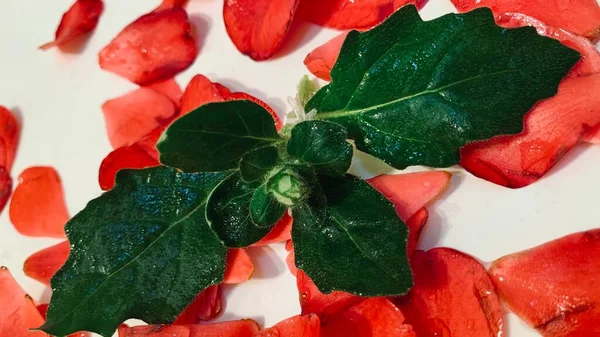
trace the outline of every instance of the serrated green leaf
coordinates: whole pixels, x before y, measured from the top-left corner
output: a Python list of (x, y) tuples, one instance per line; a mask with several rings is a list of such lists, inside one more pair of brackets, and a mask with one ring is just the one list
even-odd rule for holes
[(279, 201), (274, 194), (274, 193), (267, 188), (267, 184), (264, 184), (254, 192), (251, 200), (250, 211), (252, 222), (259, 227), (272, 227), (284, 214), (287, 209), (287, 206)]
[(157, 145), (160, 155), (160, 160), (163, 164), (180, 169), (186, 172), (206, 172), (227, 170), (237, 168), (240, 160), (244, 154), (253, 149), (266, 146), (283, 140), (278, 134), (271, 116), (267, 110), (258, 104), (248, 100), (236, 100), (232, 101), (206, 104), (185, 115), (173, 123), (162, 136)]
[(366, 182), (354, 176), (347, 175), (339, 178), (327, 177), (320, 177), (320, 187), (313, 187), (310, 197), (306, 203), (297, 205), (292, 210), (294, 221), (292, 236), (297, 267), (307, 273), (322, 292), (327, 293), (336, 290), (344, 291), (363, 296), (384, 296), (405, 294), (412, 285), (412, 277), (406, 253), (407, 227), (398, 217), (392, 204)]
[(458, 163), (460, 146), (473, 141), (487, 139), (500, 134), (513, 134), (522, 131), (522, 117), (536, 102), (555, 94), (559, 82), (579, 59), (579, 54), (553, 39), (539, 36), (533, 27), (506, 29), (495, 25), (492, 12), (485, 7), (463, 14), (450, 14), (431, 21), (423, 22), (414, 6), (405, 6), (372, 30), (362, 33), (351, 31), (344, 43), (337, 62), (332, 71), (332, 82), (320, 90), (306, 106), (306, 111), (317, 109), (316, 118), (330, 120), (345, 126), (358, 149), (383, 160), (398, 169), (413, 165), (444, 167)]
[(112, 190), (93, 200), (66, 225), (66, 233), (72, 245), (71, 253), (66, 263), (56, 274), (51, 282), (53, 293), (47, 316), (47, 322), (40, 328), (51, 335), (63, 336), (79, 331), (92, 331), (107, 337), (112, 335), (120, 323), (130, 318), (137, 318), (155, 324), (172, 322), (196, 296), (202, 289), (222, 281), (225, 269), (226, 248), (205, 221), (205, 204), (209, 193), (226, 175), (222, 173), (185, 174), (166, 167), (158, 167), (142, 170), (126, 170), (118, 172), (116, 185)]
[(243, 179), (248, 182), (252, 182), (261, 179), (271, 171), (279, 162), (279, 158), (278, 149), (274, 146), (265, 146), (267, 147), (258, 148), (248, 152), (243, 156), (240, 162), (240, 172)]
[(291, 137), (287, 145), (287, 150), (289, 155), (300, 160), (301, 162), (313, 165), (318, 172), (325, 175), (338, 176), (344, 175), (348, 170), (351, 164), (353, 152), (352, 145), (346, 141), (348, 135), (346, 129), (342, 126), (333, 122), (315, 120), (300, 123), (292, 129)]

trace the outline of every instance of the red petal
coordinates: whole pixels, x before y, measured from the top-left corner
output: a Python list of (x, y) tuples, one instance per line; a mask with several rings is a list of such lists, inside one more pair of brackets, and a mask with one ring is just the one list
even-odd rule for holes
[(600, 335), (600, 290), (598, 279), (600, 272), (600, 228), (566, 236), (534, 248), (504, 257), (494, 262), (490, 270), (491, 276), (503, 300), (507, 303), (511, 310), (546, 337), (588, 337)]
[(46, 334), (40, 331), (31, 331), (28, 329), (37, 328), (43, 324), (44, 320), (30, 297), (23, 290), (5, 267), (0, 267), (0, 301), (2, 305), (0, 312), (0, 328), (2, 336), (11, 337), (47, 337)]
[(524, 117), (524, 130), (521, 134), (513, 136), (499, 136), (486, 141), (470, 144), (461, 149), (461, 165), (470, 172), (477, 176), (500, 185), (515, 188), (527, 186), (543, 176), (559, 159), (573, 147), (590, 128), (600, 124), (600, 74), (590, 76), (564, 79), (560, 85), (556, 96), (539, 103)]
[(552, 26), (562, 28), (580, 35), (584, 35), (591, 38), (597, 36), (600, 32), (600, 7), (595, 0), (556, 0), (552, 1), (544, 0), (531, 0), (527, 1), (515, 0), (451, 0), (455, 7), (461, 12), (468, 11), (480, 7), (490, 7), (495, 15), (500, 15), (508, 12), (521, 13), (534, 17)]
[(17, 231), (24, 235), (31, 236), (54, 237), (61, 238), (65, 238), (64, 226), (70, 218), (65, 204), (64, 193), (60, 178), (56, 170), (50, 167), (31, 167), (22, 172), (19, 178), (19, 182), (14, 191), (9, 210), (10, 219)]
[(39, 47), (41, 50), (46, 50), (55, 46), (60, 47), (69, 42), (81, 36), (94, 30), (97, 25), (104, 6), (102, 0), (77, 0), (63, 16), (55, 34), (55, 40)]
[(167, 123), (176, 113), (175, 107), (169, 98), (149, 88), (141, 88), (105, 102), (102, 107), (106, 123), (107, 132), (113, 149), (131, 145), (161, 125)]
[(258, 242), (251, 246), (263, 246), (268, 245), (274, 243), (285, 242), (291, 239), (291, 233), (293, 221), (292, 217), (286, 212), (282, 218), (278, 221), (270, 232), (262, 239)]
[(173, 324), (177, 325), (192, 324), (196, 324), (202, 321), (210, 320), (216, 318), (221, 312), (223, 308), (223, 299), (221, 285), (215, 285), (203, 290), (196, 298), (180, 315)]
[(198, 325), (153, 325), (130, 327), (121, 327), (119, 330), (119, 337), (252, 337), (259, 329), (258, 325), (255, 321), (248, 319), (243, 320), (219, 323)]
[(412, 256), (411, 261), (414, 277), (414, 286), (408, 295), (394, 300), (406, 317), (406, 322), (413, 326), (417, 336), (458, 336), (463, 337), (504, 336), (502, 309), (498, 298), (494, 291), (494, 286), (482, 265), (470, 256), (448, 248), (436, 248), (426, 252), (416, 250)]
[(364, 300), (331, 317), (323, 323), (322, 332), (322, 336), (333, 337), (387, 337), (391, 336), (402, 337), (416, 337), (416, 336), (411, 326), (403, 323), (405, 319), (401, 311), (387, 299), (382, 297), (377, 297)]
[(184, 7), (187, 2), (187, 0), (163, 0), (163, 1), (159, 7), (155, 9), (155, 11), (159, 11), (176, 7)]
[(0, 106), (0, 167), (4, 167), (9, 171), (11, 170), (17, 149), (20, 133), (20, 126), (15, 116), (11, 111), (4, 107)]
[(292, 240), (291, 239), (287, 241), (285, 245), (285, 249), (289, 252), (287, 257), (286, 258), (286, 263), (292, 275), (297, 276), (298, 270), (295, 264), (295, 253), (294, 253)]
[(111, 190), (114, 186), (117, 172), (123, 169), (138, 169), (157, 166), (161, 164), (158, 161), (149, 155), (141, 146), (136, 143), (130, 146), (120, 148), (113, 151), (102, 161), (99, 171), (99, 183), (102, 190)]
[(364, 298), (340, 291), (334, 291), (331, 293), (326, 295), (321, 293), (309, 276), (301, 270), (297, 270), (297, 285), (299, 293), (299, 299), (302, 310), (302, 314), (308, 314), (312, 313), (316, 314), (324, 320), (333, 315), (365, 299)]
[(323, 44), (312, 51), (307, 55), (304, 61), (305, 65), (311, 73), (320, 78), (327, 81), (331, 81), (331, 71), (336, 62), (343, 44), (348, 33), (349, 32), (345, 32)]
[(249, 100), (260, 105), (270, 113), (274, 120), (275, 125), (277, 130), (281, 130), (282, 124), (277, 114), (268, 104), (261, 100), (249, 94), (242, 92), (235, 92), (225, 98), (228, 100)]
[(12, 191), (12, 179), (4, 167), (0, 166), (0, 212), (2, 212), (9, 198)]
[(170, 99), (176, 107), (180, 107), (183, 94), (183, 92), (180, 87), (178, 83), (172, 78), (154, 83), (145, 86), (157, 92), (162, 94)]
[(230, 94), (229, 90), (217, 83), (212, 83), (209, 79), (202, 75), (196, 75), (191, 80), (184, 91), (181, 106), (181, 114), (184, 115), (207, 103), (225, 101), (224, 94)]
[(102, 69), (115, 73), (135, 83), (142, 85), (170, 78), (190, 66), (194, 61), (198, 52), (195, 42), (191, 35), (191, 27), (185, 10), (178, 7), (166, 10), (146, 14), (129, 25), (99, 53), (99, 62)]
[(409, 233), (407, 243), (407, 253), (410, 257), (417, 247), (420, 237), (422, 231), (427, 222), (429, 215), (428, 210), (424, 207), (419, 210), (411, 217), (406, 222), (406, 224), (409, 229)]
[[(38, 306), (37, 304), (37, 309), (40, 314), (44, 320), (46, 319), (46, 315), (48, 308), (48, 304), (39, 304)], [(76, 333), (74, 333), (67, 336), (69, 337), (91, 337), (91, 333), (85, 332), (78, 332)]]
[(589, 143), (596, 144), (600, 144), (600, 125), (599, 125), (594, 128), (584, 135), (583, 140)]
[(229, 249), (227, 255), (226, 270), (224, 278), (223, 283), (228, 284), (236, 284), (244, 282), (250, 279), (254, 272), (254, 267), (253, 263), (245, 249)]
[(320, 337), (320, 321), (318, 316), (314, 315), (306, 315), (304, 316), (294, 316), (278, 323), (274, 326), (254, 334), (254, 337)]
[(444, 171), (428, 171), (415, 173), (392, 175), (384, 175), (373, 178), (367, 180), (370, 184), (394, 204), (396, 211), (401, 219), (405, 222), (419, 210), (445, 190), (450, 182), (451, 177), (451, 173)]
[(147, 135), (140, 139), (136, 144), (142, 148), (147, 154), (157, 162), (159, 161), (159, 153), (156, 145), (164, 130), (169, 126), (165, 124), (166, 125), (161, 125), (155, 129)]
[(226, 28), (230, 38), (240, 52), (247, 55), (256, 60), (263, 60), (269, 58), (279, 49), (287, 34), (293, 20), (299, 0), (225, 0), (223, 11), (223, 15)]
[(55, 274), (64, 264), (66, 262), (70, 252), (70, 244), (67, 240), (63, 242), (47, 248), (35, 253), (27, 258), (22, 269), (26, 275), (44, 284), (49, 285), (51, 279)]

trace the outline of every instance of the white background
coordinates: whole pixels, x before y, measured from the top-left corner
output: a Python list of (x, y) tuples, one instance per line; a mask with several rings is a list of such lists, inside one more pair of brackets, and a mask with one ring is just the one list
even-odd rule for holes
[[(52, 39), (61, 15), (71, 5), (72, 0), (3, 0), (0, 16), (0, 103), (19, 113), (23, 121), (23, 131), (12, 177), (31, 165), (53, 165), (62, 176), (69, 210), (73, 215), (83, 208), (89, 200), (100, 194), (97, 178), (99, 164), (110, 150), (100, 107), (105, 100), (119, 96), (137, 87), (126, 80), (98, 69), (97, 54), (125, 25), (156, 7), (161, 0), (105, 0), (105, 10), (97, 29), (81, 54), (64, 54), (55, 49), (44, 53), (36, 49), (39, 45)], [(442, 199), (430, 207), (431, 216), (421, 243), (422, 248), (445, 246), (456, 248), (488, 262), (505, 255), (575, 232), (599, 226), (600, 174), (600, 146), (578, 145), (543, 179), (531, 186), (520, 190), (506, 189), (476, 178), (458, 168), (451, 169), (454, 174), (451, 187)], [(192, 67), (176, 78), (183, 88), (194, 74), (200, 73), (226, 85), (234, 91), (246, 91), (269, 103), (280, 115), (288, 110), (286, 98), (295, 94), (296, 84), (307, 71), (302, 62), (307, 53), (337, 33), (305, 23), (294, 29), (282, 52), (270, 61), (257, 63), (241, 55), (231, 43), (225, 31), (221, 13), (222, 0), (192, 0), (187, 8), (199, 35), (203, 36), (200, 54)], [(257, 270), (253, 279), (241, 285), (227, 288), (227, 309), (221, 320), (250, 317), (268, 326), (300, 312), (294, 278), (288, 271), (284, 261), (286, 254), (281, 244), (269, 248), (251, 250)], [(8, 206), (0, 216), (0, 264), (8, 267), (26, 290), (36, 299), (49, 299), (49, 293), (42, 284), (23, 276), (22, 265), (27, 256), (60, 240), (21, 237), (8, 221)], [(421, 13), (427, 20), (453, 10), (448, 0), (432, 0)], [(509, 315), (508, 323), (510, 336), (531, 337), (538, 335), (523, 325), (516, 317)]]

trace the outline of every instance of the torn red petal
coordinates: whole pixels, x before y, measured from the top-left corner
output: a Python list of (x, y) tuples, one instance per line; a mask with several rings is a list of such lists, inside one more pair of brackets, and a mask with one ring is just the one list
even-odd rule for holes
[(230, 91), (220, 84), (211, 82), (209, 79), (202, 75), (195, 75), (184, 90), (181, 106), (181, 115), (184, 115), (207, 103), (225, 101), (225, 94), (229, 95)]
[(77, 0), (63, 16), (55, 34), (55, 40), (38, 47), (44, 51), (55, 46), (60, 47), (69, 42), (92, 31), (96, 28), (104, 6), (102, 0)]
[(233, 321), (218, 323), (197, 325), (151, 325), (131, 327), (119, 327), (119, 337), (252, 337), (259, 329), (259, 325), (255, 321), (248, 319)]
[(249, 94), (242, 92), (235, 92), (226, 97), (227, 100), (249, 100), (260, 105), (270, 113), (274, 120), (275, 126), (278, 131), (282, 129), (282, 124), (277, 114), (268, 104), (261, 100)]
[(296, 274), (300, 305), (302, 310), (302, 314), (308, 314), (312, 313), (317, 315), (325, 321), (331, 316), (355, 304), (364, 300), (364, 298), (341, 291), (334, 291), (329, 294), (323, 294), (317, 287), (307, 274), (298, 269)]
[(0, 267), (0, 300), (2, 305), (0, 312), (0, 324), (2, 336), (19, 337), (47, 337), (46, 334), (40, 331), (30, 331), (29, 329), (37, 328), (44, 323), (44, 319), (37, 309), (33, 301), (19, 285), (13, 277), (8, 269), (4, 267)]
[(137, 84), (142, 85), (170, 78), (190, 66), (194, 61), (198, 52), (196, 44), (191, 35), (191, 26), (186, 13), (183, 9), (178, 7), (144, 15), (129, 25), (99, 53), (99, 62), (101, 68), (119, 75)]
[(0, 166), (0, 211), (1, 213), (10, 197), (12, 190), (12, 179), (7, 171), (4, 167)]
[(411, 324), (418, 336), (459, 336), (463, 337), (504, 336), (504, 326), (500, 302), (494, 290), (494, 286), (483, 266), (470, 256), (449, 248), (436, 248), (426, 252), (418, 250), (414, 252), (411, 258), (411, 263), (414, 279), (414, 286), (407, 296), (394, 299), (395, 303), (406, 317), (406, 323)]
[(223, 298), (221, 285), (216, 285), (207, 288), (200, 293), (194, 300), (180, 315), (173, 324), (177, 325), (196, 324), (200, 322), (215, 319), (222, 311), (224, 306), (223, 303)]
[(263, 246), (275, 243), (285, 242), (291, 239), (291, 233), (293, 221), (292, 217), (286, 212), (282, 218), (280, 219), (266, 236), (258, 242), (251, 246)]
[(179, 108), (181, 104), (183, 93), (179, 85), (174, 78), (171, 78), (166, 80), (155, 82), (146, 86), (146, 87), (151, 89), (157, 92), (162, 94), (170, 99), (177, 108)]
[(320, 321), (318, 316), (308, 314), (310, 315), (296, 316), (283, 320), (272, 327), (258, 332), (252, 336), (257, 337), (321, 337), (321, 332)]
[(428, 210), (424, 207), (423, 207), (407, 220), (406, 224), (409, 230), (409, 233), (407, 243), (407, 255), (410, 257), (417, 247), (423, 229), (427, 222), (429, 215)]
[(102, 190), (111, 190), (114, 186), (117, 172), (123, 169), (139, 169), (157, 166), (161, 164), (157, 160), (149, 155), (140, 145), (136, 143), (130, 146), (118, 148), (110, 153), (101, 163), (99, 171), (99, 183)]
[(336, 62), (343, 44), (348, 33), (345, 32), (328, 41), (315, 49), (306, 56), (304, 63), (308, 70), (317, 77), (327, 81), (332, 81), (331, 72)]
[(490, 269), (490, 274), (502, 299), (506, 302), (512, 311), (546, 337), (583, 337), (600, 335), (600, 288), (597, 277), (600, 273), (600, 260), (596, 257), (600, 256), (600, 228), (585, 232), (575, 233), (530, 249), (503, 257), (495, 261)]
[(183, 7), (189, 1), (187, 0), (163, 0), (161, 4), (158, 8), (155, 9), (155, 11), (160, 11), (173, 8), (176, 7)]
[(20, 134), (20, 125), (15, 115), (8, 109), (0, 105), (0, 167), (4, 167), (8, 171), (10, 171), (12, 167), (16, 153)]
[(9, 212), (10, 219), (17, 231), (24, 235), (33, 236), (65, 238), (64, 226), (70, 218), (65, 204), (64, 193), (60, 177), (56, 171), (50, 167), (30, 167), (21, 173), (19, 177), (19, 182), (16, 187), (11, 200)]
[(229, 249), (227, 255), (226, 266), (226, 270), (224, 278), (223, 283), (228, 284), (236, 284), (244, 282), (250, 279), (254, 272), (254, 265), (248, 254), (245, 249)]
[(70, 244), (67, 240), (63, 242), (47, 248), (35, 253), (27, 258), (22, 269), (26, 275), (44, 284), (49, 285), (51, 279), (54, 275), (66, 262), (70, 252)]
[(287, 34), (295, 15), (299, 0), (225, 0), (223, 11), (224, 20), (227, 32), (230, 38), (239, 51), (247, 55), (256, 60), (263, 60), (269, 58), (279, 50)]

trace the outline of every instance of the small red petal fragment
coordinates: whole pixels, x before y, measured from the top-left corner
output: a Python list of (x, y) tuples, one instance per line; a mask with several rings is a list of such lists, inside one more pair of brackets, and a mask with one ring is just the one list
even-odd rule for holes
[(8, 109), (0, 105), (0, 167), (4, 167), (7, 171), (11, 170), (16, 153), (20, 134), (20, 126), (15, 115)]
[(22, 269), (26, 275), (44, 284), (49, 285), (51, 279), (54, 275), (66, 262), (70, 252), (70, 243), (66, 241), (47, 248), (35, 253), (27, 258)]
[[(40, 314), (44, 320), (46, 319), (46, 315), (48, 308), (49, 305), (47, 304), (39, 304), (38, 306), (37, 304), (37, 309)], [(69, 337), (91, 337), (91, 333), (85, 332), (77, 332), (66, 336)]]
[(280, 219), (266, 236), (258, 242), (251, 246), (263, 246), (275, 243), (285, 242), (291, 239), (291, 233), (293, 221), (292, 217), (286, 212), (282, 218)]
[(302, 310), (302, 314), (308, 314), (312, 313), (316, 314), (325, 321), (329, 317), (359, 302), (364, 300), (364, 298), (340, 291), (334, 291), (327, 295), (320, 292), (317, 287), (307, 274), (301, 270), (297, 270), (297, 285), (299, 293), (299, 299)]
[(163, 0), (163, 1), (159, 7), (155, 9), (155, 11), (159, 11), (169, 9), (176, 7), (184, 7), (187, 2), (187, 0)]
[(202, 75), (196, 75), (191, 80), (184, 91), (181, 106), (181, 114), (184, 115), (207, 103), (216, 102), (222, 102), (226, 100), (224, 94), (230, 94), (230, 90), (219, 84), (211, 82), (209, 79)]
[(270, 113), (274, 120), (275, 125), (277, 130), (281, 130), (282, 126), (281, 120), (279, 118), (277, 114), (268, 104), (261, 100), (249, 94), (242, 92), (235, 92), (225, 98), (228, 100), (249, 100), (259, 105), (260, 105)]
[(414, 286), (407, 296), (394, 299), (395, 303), (406, 317), (406, 323), (411, 324), (418, 336), (458, 336), (463, 337), (504, 336), (504, 326), (501, 306), (493, 285), (486, 271), (481, 264), (470, 256), (449, 248), (436, 248), (426, 252), (418, 250), (413, 253), (411, 260), (414, 278)]
[(598, 277), (600, 273), (600, 228), (585, 232), (575, 233), (530, 249), (503, 257), (495, 261), (490, 269), (490, 274), (502, 299), (506, 302), (512, 311), (546, 337), (577, 337), (600, 336), (600, 283)]
[(3, 210), (9, 198), (12, 191), (12, 179), (7, 171), (4, 167), (0, 166), (0, 212)]
[(165, 80), (146, 85), (146, 87), (151, 89), (157, 92), (162, 94), (170, 99), (177, 108), (180, 108), (183, 92), (179, 85), (173, 77), (169, 79)]
[(149, 155), (140, 145), (136, 143), (130, 146), (118, 148), (110, 153), (101, 163), (99, 171), (99, 183), (102, 190), (111, 190), (114, 186), (117, 172), (123, 169), (138, 169), (152, 167), (160, 165), (160, 163), (154, 158)]
[(420, 237), (422, 231), (427, 222), (429, 215), (428, 210), (424, 207), (419, 210), (411, 217), (406, 222), (409, 232), (407, 243), (407, 255), (410, 257), (417, 247)]
[(226, 266), (226, 270), (224, 278), (223, 283), (228, 284), (236, 284), (244, 282), (250, 279), (254, 272), (254, 267), (253, 263), (245, 249), (229, 249), (227, 255)]
[(143, 85), (170, 78), (190, 66), (194, 61), (198, 53), (196, 43), (190, 34), (191, 27), (187, 14), (183, 9), (177, 7), (170, 9), (150, 13), (142, 16), (129, 25), (99, 53), (99, 62), (101, 68), (119, 75), (139, 85)]
[(285, 248), (288, 252), (288, 256), (286, 258), (286, 263), (292, 275), (297, 276), (298, 270), (295, 264), (295, 253), (294, 253), (292, 240), (291, 239), (286, 242), (285, 247)]
[(259, 325), (255, 321), (248, 319), (243, 320), (199, 325), (151, 325), (131, 327), (123, 327), (119, 328), (119, 337), (252, 337), (259, 329)]
[(19, 178), (19, 182), (15, 189), (10, 205), (9, 213), (10, 219), (17, 231), (24, 235), (34, 236), (65, 238), (64, 226), (70, 218), (65, 204), (64, 193), (61, 180), (56, 170), (50, 167), (31, 167), (22, 172)]
[(332, 337), (361, 337), (365, 336), (374, 337), (387, 337), (391, 336), (402, 337), (416, 337), (415, 333), (410, 325), (404, 324), (405, 319), (402, 313), (394, 304), (384, 297), (377, 297), (364, 300), (336, 314), (323, 322), (322, 332), (323, 336)]
[(128, 146), (133, 144), (159, 126), (167, 123), (176, 113), (175, 107), (172, 101), (167, 97), (149, 88), (140, 88), (119, 97), (105, 102), (102, 107), (105, 119), (107, 131), (112, 147), (116, 149), (124, 146)]
[(252, 336), (257, 337), (321, 337), (321, 329), (319, 317), (316, 315), (310, 314), (308, 315), (292, 317), (278, 323), (274, 326), (256, 333)]
[(194, 300), (180, 315), (173, 324), (177, 325), (194, 324), (216, 318), (222, 311), (223, 307), (223, 298), (221, 285), (217, 285), (206, 288)]
[(499, 15), (510, 12), (515, 13), (522, 13), (540, 20), (551, 26), (565, 29), (579, 35), (583, 35), (589, 38), (597, 37), (600, 32), (600, 7), (595, 0), (531, 0), (527, 1), (515, 0), (451, 0), (459, 12), (465, 12), (480, 7), (490, 7), (495, 15)]
[(406, 221), (429, 202), (435, 198), (447, 188), (451, 178), (451, 173), (444, 171), (426, 171), (406, 174), (390, 175), (382, 175), (366, 180), (370, 184), (394, 204), (397, 213), (402, 220)]
[(39, 49), (46, 50), (55, 46), (60, 47), (73, 40), (83, 35), (92, 31), (96, 28), (104, 6), (102, 0), (77, 0), (63, 16), (55, 34), (55, 40), (39, 47)]
[(223, 15), (226, 28), (230, 38), (239, 51), (255, 60), (262, 60), (267, 59), (277, 52), (281, 46), (287, 34), (293, 20), (299, 0), (225, 0), (223, 11)]
[(4, 267), (0, 267), (0, 301), (2, 305), (0, 309), (0, 335), (8, 337), (47, 337), (46, 334), (40, 331), (31, 331), (28, 329), (37, 328), (43, 324), (44, 320), (32, 300), (19, 285), (13, 277), (8, 269)]
[(348, 32), (345, 32), (330, 40), (315, 49), (306, 56), (304, 63), (308, 70), (317, 77), (327, 81), (331, 81), (331, 71), (337, 60), (344, 41), (347, 36)]

